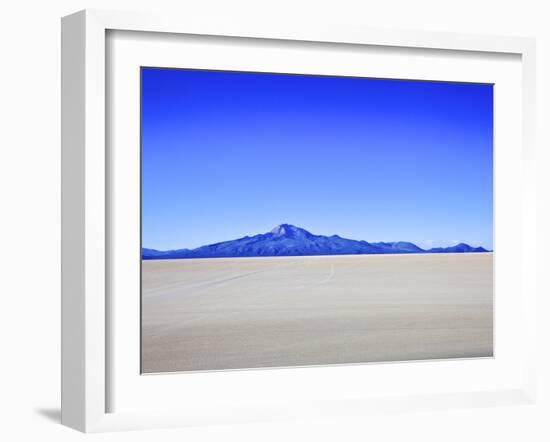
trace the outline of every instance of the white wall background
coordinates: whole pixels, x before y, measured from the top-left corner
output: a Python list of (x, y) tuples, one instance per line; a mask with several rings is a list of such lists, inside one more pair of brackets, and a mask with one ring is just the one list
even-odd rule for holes
[(384, 1), (362, 0), (280, 0), (269, 3), (249, 0), (133, 0), (12, 1), (3, 3), (0, 9), (0, 191), (0, 379), (0, 439), (8, 441), (31, 440), (81, 440), (88, 437), (103, 441), (187, 440), (191, 441), (368, 440), (477, 441), (488, 440), (511, 441), (550, 441), (550, 374), (550, 286), (542, 279), (539, 311), (540, 397), (538, 406), (532, 406), (375, 416), (324, 421), (136, 432), (85, 436), (59, 425), (60, 292), (60, 17), (84, 8), (167, 11), (171, 13), (226, 16), (269, 17), (275, 22), (288, 20), (308, 22), (344, 23), (380, 27), (534, 36), (538, 38), (539, 140), (541, 154), (538, 160), (540, 182), (539, 203), (539, 268), (541, 276), (548, 272), (550, 263), (541, 252), (550, 245), (546, 230), (550, 230), (550, 188), (547, 170), (550, 166), (550, 137), (546, 130), (550, 122), (550, 15), (548, 2), (541, 0), (504, 1), (490, 0), (390, 0)]

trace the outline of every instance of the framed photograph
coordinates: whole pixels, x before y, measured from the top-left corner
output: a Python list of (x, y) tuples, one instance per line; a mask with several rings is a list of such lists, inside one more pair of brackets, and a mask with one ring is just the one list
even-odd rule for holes
[(63, 133), (62, 422), (86, 432), (396, 411), (528, 403), (534, 398), (535, 237), (534, 190), (534, 40), (519, 38), (306, 26), (299, 28), (204, 21), (102, 11), (85, 11), (63, 18)]
[(153, 373), (493, 356), (493, 84), (463, 83), (337, 76), (141, 67), (141, 373)]

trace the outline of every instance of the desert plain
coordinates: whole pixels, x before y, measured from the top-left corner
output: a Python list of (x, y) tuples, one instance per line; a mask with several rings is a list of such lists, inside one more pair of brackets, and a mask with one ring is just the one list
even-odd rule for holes
[(448, 254), (363, 255), (159, 260), (142, 261), (142, 373), (297, 366), (472, 357), (488, 357), (493, 355), (493, 253), (454, 253)]

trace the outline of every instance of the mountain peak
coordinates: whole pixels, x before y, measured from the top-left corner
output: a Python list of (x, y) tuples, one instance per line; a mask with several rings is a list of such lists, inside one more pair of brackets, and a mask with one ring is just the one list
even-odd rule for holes
[(269, 232), (274, 236), (279, 237), (289, 237), (293, 238), (298, 237), (312, 237), (311, 233), (301, 228), (297, 227), (293, 225), (284, 223), (279, 225), (274, 228)]
[(273, 228), (270, 232), (271, 233), (278, 236), (282, 236), (287, 234), (298, 229), (294, 226), (289, 224), (284, 223), (277, 226)]

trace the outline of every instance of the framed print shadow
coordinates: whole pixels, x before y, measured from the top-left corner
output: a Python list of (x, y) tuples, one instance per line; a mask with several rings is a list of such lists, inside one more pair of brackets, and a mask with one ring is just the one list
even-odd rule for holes
[(349, 77), (142, 67), (141, 72), (141, 182), (142, 300), (141, 365), (143, 373), (319, 365), (444, 358), (492, 357), (493, 353), (493, 84), (481, 84)]
[(330, 26), (254, 23), (241, 19), (225, 21), (135, 13), (87, 10), (62, 18), (62, 424), (86, 432), (92, 432), (268, 421), (533, 403), (536, 391), (536, 236), (535, 47), (533, 39)]

